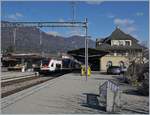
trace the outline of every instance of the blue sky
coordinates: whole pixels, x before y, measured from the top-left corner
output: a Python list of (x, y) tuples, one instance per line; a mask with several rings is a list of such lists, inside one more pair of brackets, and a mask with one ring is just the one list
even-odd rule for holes
[[(87, 16), (89, 23), (88, 35), (89, 34), (94, 40), (97, 38), (103, 38), (109, 36), (115, 29), (117, 25), (125, 32), (130, 34), (136, 38), (140, 41), (148, 41), (149, 37), (149, 27), (149, 19), (148, 4), (150, 4), (146, 1), (138, 1), (140, 2), (134, 1), (136, 2), (126, 1), (123, 2), (119, 1), (107, 1), (102, 2), (98, 1), (97, 2), (89, 1), (90, 2), (85, 1), (83, 2), (76, 2), (75, 5), (75, 20), (78, 21), (84, 21)], [(13, 21), (68, 21), (72, 20), (72, 10), (71, 3), (66, 1), (66, 2), (60, 1), (62, 2), (55, 2), (49, 1), (43, 2), (27, 1), (23, 2), (15, 1), (9, 1), (5, 2), (1, 2), (1, 16), (2, 20)], [(83, 35), (83, 30), (79, 29), (67, 28), (41, 28), (46, 32), (52, 34), (65, 36), (69, 36), (75, 34), (79, 34)]]

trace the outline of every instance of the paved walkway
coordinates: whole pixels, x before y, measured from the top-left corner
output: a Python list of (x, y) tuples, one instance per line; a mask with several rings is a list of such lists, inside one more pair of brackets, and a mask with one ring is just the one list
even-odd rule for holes
[[(105, 111), (99, 108), (97, 109), (84, 106), (86, 102), (86, 97), (85, 93), (98, 94), (99, 92), (99, 86), (109, 79), (116, 79), (117, 77), (118, 76), (105, 75), (93, 73), (91, 77), (86, 81), (85, 77), (81, 77), (78, 73), (70, 73), (44, 83), (27, 89), (20, 92), (4, 98), (1, 101), (2, 113), (11, 114), (60, 114), (58, 113), (65, 114), (75, 114), (73, 113), (80, 114), (80, 113), (87, 114), (98, 114), (105, 113)], [(140, 96), (139, 94), (135, 94), (134, 92), (134, 88), (127, 84), (120, 83), (120, 89), (123, 91), (127, 90), (130, 92), (126, 93), (123, 93), (121, 97), (122, 109), (123, 110), (118, 113), (129, 113), (127, 114), (137, 113), (141, 114), (142, 113), (148, 113), (149, 111), (149, 97), (147, 96)]]
[(78, 73), (70, 73), (42, 84), (28, 89), (4, 98), (2, 100), (2, 113), (13, 114), (29, 114), (27, 113), (36, 114), (54, 114), (59, 113), (63, 114), (72, 113), (86, 113), (84, 114), (93, 113), (104, 113), (104, 111), (83, 106), (83, 104), (86, 100), (86, 96), (83, 94), (86, 93), (99, 94), (99, 85), (103, 83), (104, 81), (108, 79), (112, 79), (112, 77), (108, 75), (92, 74), (92, 76), (86, 81), (85, 77), (81, 77)]

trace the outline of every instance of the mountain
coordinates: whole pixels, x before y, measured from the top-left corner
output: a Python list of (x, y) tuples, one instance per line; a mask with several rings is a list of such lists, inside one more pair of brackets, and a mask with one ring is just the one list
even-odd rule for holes
[[(51, 35), (39, 30), (38, 28), (32, 27), (20, 27), (16, 29), (15, 51), (18, 53), (27, 53), (31, 52), (34, 53), (38, 53), (43, 51), (46, 53), (50, 53), (55, 54), (59, 52), (67, 52), (67, 51), (75, 49), (84, 47), (84, 37), (82, 36), (73, 36), (67, 37), (57, 36)], [(5, 52), (13, 49), (14, 47), (14, 32), (15, 28), (11, 27), (2, 27), (1, 30), (1, 44), (2, 52)], [(89, 47), (94, 48), (95, 46), (95, 41), (89, 39)], [(42, 45), (40, 45), (40, 37), (42, 40)], [(3, 23), (2, 21), (1, 23)]]

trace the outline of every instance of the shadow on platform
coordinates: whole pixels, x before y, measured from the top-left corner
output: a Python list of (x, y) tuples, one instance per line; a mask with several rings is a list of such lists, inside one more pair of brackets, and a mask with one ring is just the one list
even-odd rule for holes
[(99, 105), (99, 104), (98, 96), (100, 95), (89, 93), (83, 93), (83, 95), (86, 95), (86, 102), (82, 103), (81, 102), (81, 106), (87, 107), (93, 109), (100, 110), (98, 111), (106, 112), (106, 107), (102, 106)]

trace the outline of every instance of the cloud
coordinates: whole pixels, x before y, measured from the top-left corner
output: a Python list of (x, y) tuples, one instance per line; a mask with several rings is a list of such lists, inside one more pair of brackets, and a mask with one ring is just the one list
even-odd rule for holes
[(113, 19), (111, 18), (115, 18), (115, 15), (110, 13), (111, 14), (107, 14), (107, 17)]
[(126, 33), (131, 35), (136, 38), (138, 38), (137, 34), (135, 34), (137, 31), (137, 26), (135, 25), (135, 21), (134, 20), (125, 18), (125, 19), (116, 18), (112, 21), (114, 21), (114, 24), (122, 28), (122, 30)]
[(55, 36), (60, 36), (60, 34), (58, 32), (54, 31), (49, 31), (51, 32), (46, 32), (47, 34)]
[(131, 27), (126, 27), (126, 29), (125, 29), (127, 33), (130, 33), (128, 34), (135, 32), (137, 29), (133, 26), (129, 26)]
[(136, 16), (143, 16), (145, 14), (142, 12), (136, 12)]
[(114, 24), (121, 26), (120, 25), (126, 26), (124, 25), (130, 25), (134, 23), (134, 20), (126, 19), (121, 19), (117, 18), (115, 19), (114, 20)]
[(94, 5), (99, 5), (103, 2), (105, 1), (94, 0), (90, 0), (92, 1), (86, 1), (87, 4)]
[(23, 17), (23, 15), (21, 13), (17, 12), (14, 14), (18, 17)]
[(17, 20), (17, 19), (16, 15), (12, 14), (11, 14), (7, 16), (8, 19)]
[(11, 14), (7, 16), (6, 17), (11, 20), (16, 20), (24, 16), (20, 13), (18, 12), (14, 13), (16, 14)]
[(81, 29), (77, 28), (74, 29), (70, 28), (71, 30), (66, 32), (66, 36), (75, 36), (73, 35), (81, 36), (85, 36), (84, 33), (85, 32)]

